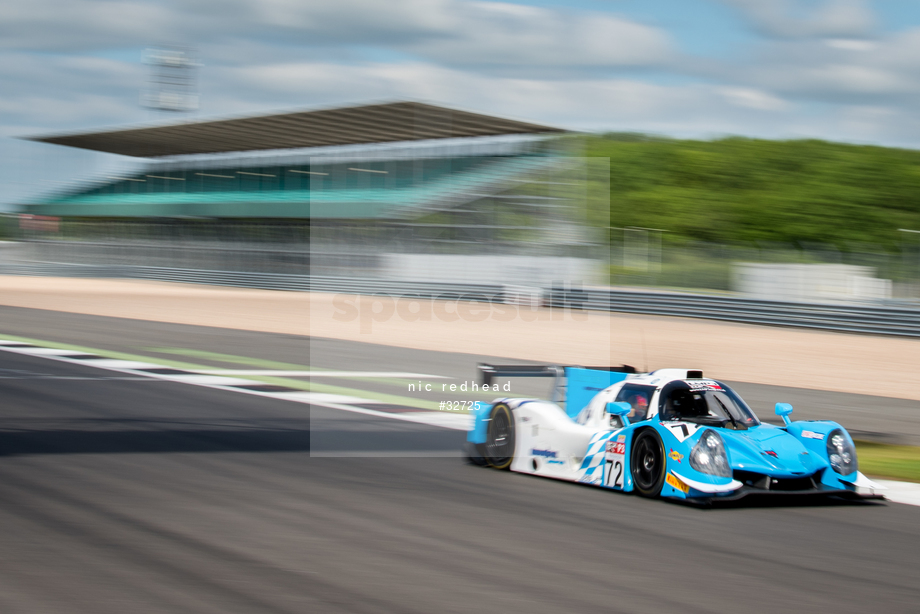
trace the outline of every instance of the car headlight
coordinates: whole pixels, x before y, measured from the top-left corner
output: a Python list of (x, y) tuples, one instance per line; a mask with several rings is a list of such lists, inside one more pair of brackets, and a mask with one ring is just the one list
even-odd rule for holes
[(826, 445), (829, 462), (834, 471), (842, 475), (848, 475), (857, 470), (857, 457), (854, 445), (848, 436), (840, 429), (835, 429), (827, 435)]
[(692, 450), (689, 459), (690, 467), (702, 473), (722, 477), (731, 477), (732, 473), (728, 458), (722, 438), (714, 430), (706, 430)]

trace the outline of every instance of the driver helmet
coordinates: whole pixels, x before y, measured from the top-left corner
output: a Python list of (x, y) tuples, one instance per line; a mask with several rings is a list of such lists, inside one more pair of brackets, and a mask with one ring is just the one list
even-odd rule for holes
[(634, 417), (638, 419), (644, 419), (647, 413), (649, 404), (646, 396), (641, 394), (636, 394), (629, 401), (632, 408)]

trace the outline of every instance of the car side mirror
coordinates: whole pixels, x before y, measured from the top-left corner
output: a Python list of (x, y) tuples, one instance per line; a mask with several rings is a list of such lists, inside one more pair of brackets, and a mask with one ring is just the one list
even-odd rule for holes
[(775, 413), (782, 418), (786, 426), (792, 424), (788, 416), (793, 412), (793, 406), (788, 403), (776, 403), (775, 409)]
[(607, 412), (612, 415), (620, 416), (624, 426), (628, 426), (630, 423), (627, 416), (632, 410), (631, 404), (624, 402), (611, 402), (607, 404)]

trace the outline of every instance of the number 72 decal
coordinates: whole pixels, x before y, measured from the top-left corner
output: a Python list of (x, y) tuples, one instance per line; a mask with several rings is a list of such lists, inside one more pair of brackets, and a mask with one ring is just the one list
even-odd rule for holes
[[(625, 441), (608, 441), (606, 445), (604, 485), (610, 487), (623, 488), (623, 480), (625, 453)], [(617, 438), (626, 439), (621, 436)]]

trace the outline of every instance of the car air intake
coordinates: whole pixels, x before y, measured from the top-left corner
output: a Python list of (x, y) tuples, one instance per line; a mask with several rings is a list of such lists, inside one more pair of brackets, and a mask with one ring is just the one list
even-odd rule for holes
[(738, 470), (733, 471), (733, 477), (747, 486), (758, 489), (773, 491), (790, 492), (814, 490), (818, 488), (818, 478), (817, 474), (795, 478), (773, 478), (769, 476), (753, 472)]
[(687, 379), (703, 379), (703, 372), (700, 370), (687, 370)]

